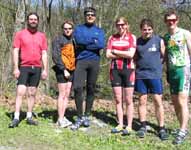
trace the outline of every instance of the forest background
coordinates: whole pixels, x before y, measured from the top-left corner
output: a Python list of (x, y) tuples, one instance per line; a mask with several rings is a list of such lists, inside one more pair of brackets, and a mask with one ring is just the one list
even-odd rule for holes
[[(14, 91), (15, 87), (15, 80), (12, 75), (12, 64), (11, 60), (12, 40), (14, 33), (19, 30), (26, 26), (26, 17), (27, 13), (33, 11), (37, 12), (40, 16), (40, 21), (39, 30), (45, 32), (48, 38), (48, 42), (49, 46), (48, 50), (49, 56), (49, 78), (45, 81), (41, 82), (40, 88), (44, 94), (55, 95), (57, 90), (55, 76), (53, 71), (51, 68), (53, 64), (51, 57), (51, 49), (52, 51), (51, 43), (56, 35), (62, 32), (60, 27), (65, 19), (70, 19), (74, 21), (75, 25), (76, 25), (84, 22), (83, 11), (84, 7), (91, 6), (95, 7), (97, 10), (97, 25), (105, 30), (106, 36), (106, 43), (109, 36), (115, 32), (115, 28), (114, 23), (117, 17), (122, 16), (126, 17), (130, 25), (130, 31), (138, 37), (140, 36), (140, 30), (139, 26), (141, 19), (146, 18), (150, 18), (154, 23), (154, 32), (162, 36), (163, 36), (166, 31), (166, 28), (163, 19), (164, 14), (167, 9), (172, 8), (176, 9), (180, 17), (180, 26), (186, 29), (191, 30), (191, 0), (0, 0), (0, 61), (0, 95), (9, 95)], [(112, 95), (109, 78), (109, 60), (105, 56), (105, 51), (103, 50), (101, 54), (101, 68), (100, 73), (97, 84), (98, 97), (107, 98), (111, 98)]]
[[(191, 31), (191, 0), (0, 0), (0, 150), (64, 150), (79, 150), (83, 149), (90, 150), (133, 150), (191, 150), (191, 137), (189, 136), (185, 143), (180, 146), (175, 146), (171, 143), (174, 137), (171, 133), (168, 141), (162, 142), (157, 136), (157, 123), (152, 101), (150, 98), (147, 106), (148, 114), (148, 120), (149, 134), (143, 139), (138, 139), (135, 132), (132, 135), (124, 137), (119, 135), (113, 135), (109, 132), (116, 124), (115, 103), (112, 101), (113, 97), (109, 77), (109, 67), (110, 61), (105, 56), (105, 49), (101, 53), (101, 68), (97, 84), (96, 98), (92, 114), (92, 126), (87, 129), (82, 128), (79, 132), (74, 132), (69, 129), (61, 129), (56, 126), (57, 116), (56, 99), (58, 95), (55, 74), (51, 68), (53, 65), (51, 54), (52, 48), (51, 43), (55, 36), (62, 33), (61, 29), (61, 25), (65, 19), (72, 19), (76, 25), (84, 22), (83, 9), (88, 6), (92, 6), (96, 8), (97, 12), (97, 25), (105, 30), (106, 36), (106, 43), (109, 36), (116, 32), (114, 23), (117, 17), (122, 16), (126, 17), (130, 25), (130, 31), (138, 37), (140, 36), (140, 30), (139, 26), (140, 22), (143, 18), (150, 18), (154, 23), (154, 32), (162, 36), (167, 32), (163, 19), (164, 13), (171, 8), (176, 9), (180, 18), (179, 26)], [(34, 113), (40, 123), (39, 127), (34, 127), (28, 126), (24, 120), (26, 115), (27, 101), (23, 101), (21, 116), (21, 122), (18, 128), (11, 129), (7, 128), (13, 116), (15, 101), (16, 80), (12, 77), (12, 64), (11, 55), (13, 34), (26, 26), (26, 16), (30, 11), (38, 12), (40, 19), (39, 30), (45, 32), (48, 39), (49, 75), (47, 80), (41, 82), (39, 88), (37, 96), (37, 101), (34, 109)], [(164, 71), (164, 93), (163, 98), (165, 113), (165, 122), (169, 133), (178, 127), (177, 119), (173, 109), (173, 106), (170, 100), (169, 89), (165, 79), (165, 69)], [(74, 122), (76, 113), (74, 101), (71, 99), (66, 112), (66, 116), (70, 121)], [(135, 109), (135, 114), (133, 122), (133, 131), (138, 131), (139, 124), (137, 110), (138, 100), (135, 94), (134, 101)], [(191, 134), (190, 124), (189, 122), (189, 131)]]

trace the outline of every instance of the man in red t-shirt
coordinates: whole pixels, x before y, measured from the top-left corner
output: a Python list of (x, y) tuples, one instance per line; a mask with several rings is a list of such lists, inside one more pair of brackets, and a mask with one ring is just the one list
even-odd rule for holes
[(8, 127), (13, 128), (17, 126), (18, 126), (19, 122), (20, 110), (23, 96), (27, 93), (25, 92), (28, 91), (28, 109), (26, 117), (27, 117), (27, 124), (32, 125), (38, 125), (38, 122), (32, 119), (32, 112), (35, 100), (35, 99), (37, 88), (39, 84), (40, 78), (45, 79), (46, 79), (48, 74), (47, 71), (47, 41), (46, 37), (44, 33), (38, 31), (39, 17), (37, 13), (30, 13), (27, 17), (27, 28), (17, 32), (16, 33), (14, 37), (13, 46), (12, 56), (13, 60), (13, 74), (17, 81), (16, 100), (14, 118)]

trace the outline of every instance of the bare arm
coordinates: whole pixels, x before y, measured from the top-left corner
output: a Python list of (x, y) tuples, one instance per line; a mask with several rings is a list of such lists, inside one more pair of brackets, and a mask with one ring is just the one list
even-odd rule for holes
[(107, 49), (106, 53), (106, 57), (108, 58), (115, 59), (120, 57), (112, 53), (113, 51), (109, 49)]
[(189, 53), (189, 54), (191, 58), (191, 33), (189, 31), (188, 34), (186, 36), (186, 40)]
[(126, 58), (133, 58), (136, 50), (135, 48), (130, 48), (130, 49), (123, 51), (118, 50), (114, 49), (112, 51), (113, 54), (119, 56), (117, 57)]
[(160, 43), (161, 49), (160, 48), (161, 53), (161, 56), (164, 57), (165, 55), (165, 47), (164, 40), (162, 38)]
[(42, 79), (46, 79), (48, 75), (48, 60), (47, 51), (46, 50), (42, 50), (42, 62), (43, 66), (42, 75)]
[(13, 74), (15, 78), (18, 78), (20, 76), (19, 65), (19, 48), (15, 48), (12, 50), (12, 54), (13, 66)]

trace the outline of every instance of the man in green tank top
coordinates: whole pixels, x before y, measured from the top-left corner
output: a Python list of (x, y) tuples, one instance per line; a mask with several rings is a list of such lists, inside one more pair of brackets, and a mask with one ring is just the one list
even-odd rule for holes
[(172, 10), (165, 14), (164, 19), (165, 22), (167, 26), (168, 32), (169, 33), (165, 34), (164, 39), (166, 44), (167, 68), (167, 78), (170, 85), (170, 89), (172, 101), (174, 106), (175, 110), (180, 126), (180, 128), (176, 130), (176, 135), (173, 144), (181, 144), (185, 139), (188, 132), (187, 128), (188, 124), (189, 116), (188, 102), (190, 86), (190, 75), (191, 77), (190, 69), (190, 65), (191, 43), (191, 33), (187, 30), (178, 27), (177, 25), (179, 21), (179, 19), (176, 13), (176, 12)]

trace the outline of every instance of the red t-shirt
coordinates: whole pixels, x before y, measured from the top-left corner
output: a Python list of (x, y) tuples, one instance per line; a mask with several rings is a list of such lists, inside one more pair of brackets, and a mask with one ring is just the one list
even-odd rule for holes
[(20, 62), (20, 66), (30, 66), (41, 67), (42, 65), (41, 59), (42, 57), (42, 50), (47, 50), (47, 41), (46, 37), (44, 33), (40, 32), (31, 33), (28, 29), (24, 29), (15, 33), (13, 44), (13, 48), (19, 48), (20, 50), (20, 58), (19, 56)]
[[(127, 33), (125, 36), (121, 37), (119, 37), (121, 36), (117, 34), (110, 36), (110, 37), (107, 44), (107, 49), (111, 50), (114, 49), (122, 51), (126, 51), (130, 49), (131, 48), (135, 48), (136, 46), (136, 39), (134, 35), (130, 33)], [(135, 67), (133, 60), (134, 59), (121, 58), (117, 58), (119, 59), (112, 59), (111, 65), (111, 69), (113, 69), (117, 67), (117, 69), (123, 69), (125, 63), (125, 67), (130, 69), (134, 69)]]

